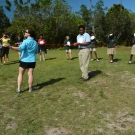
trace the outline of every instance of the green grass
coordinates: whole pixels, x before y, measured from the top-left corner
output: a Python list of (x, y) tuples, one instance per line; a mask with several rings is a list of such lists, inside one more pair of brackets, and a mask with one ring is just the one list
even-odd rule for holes
[(89, 63), (90, 80), (86, 82), (82, 82), (77, 78), (81, 77), (81, 72), (79, 68), (78, 55), (78, 50), (72, 50), (74, 60), (66, 60), (64, 50), (49, 50), (45, 62), (40, 62), (37, 54), (37, 65), (34, 74), (34, 85), (37, 90), (31, 93), (28, 92), (27, 73), (25, 73), (22, 88), (23, 92), (19, 94), (14, 92), (17, 87), (18, 65), (18, 54), (14, 51), (10, 51), (10, 62), (0, 67), (0, 135), (135, 135), (135, 64), (127, 64), (129, 59), (131, 47), (119, 47), (115, 56), (116, 63), (109, 63), (109, 59), (106, 53), (106, 48), (98, 48), (97, 51), (100, 62), (94, 61)]

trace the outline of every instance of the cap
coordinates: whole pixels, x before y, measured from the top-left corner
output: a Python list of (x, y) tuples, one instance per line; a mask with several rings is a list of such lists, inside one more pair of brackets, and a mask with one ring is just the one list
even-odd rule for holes
[(110, 36), (114, 35), (112, 34), (111, 32)]

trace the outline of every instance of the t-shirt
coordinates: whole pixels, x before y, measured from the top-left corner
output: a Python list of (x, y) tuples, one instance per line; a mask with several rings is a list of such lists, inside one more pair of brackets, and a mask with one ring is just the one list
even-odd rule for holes
[(70, 40), (66, 40), (65, 39), (64, 44), (68, 44), (65, 46), (64, 45), (65, 49), (66, 50), (72, 49), (71, 48), (71, 41)]
[(107, 42), (107, 47), (110, 48), (114, 48), (118, 43), (117, 39), (109, 39), (108, 37)]
[[(84, 35), (79, 34), (77, 37), (77, 43), (82, 43), (91, 42), (90, 35), (87, 33), (82, 34)], [(90, 45), (86, 46), (84, 46), (78, 45), (78, 48), (90, 48)]]
[(38, 45), (40, 46), (44, 46), (46, 42), (45, 39), (38, 39)]
[(18, 51), (21, 52), (21, 56), (20, 61), (25, 62), (36, 62), (36, 55), (38, 52), (38, 46), (37, 42), (32, 38), (30, 37), (28, 38), (22, 42), (23, 43), (19, 46)]
[(11, 39), (8, 38), (2, 38), (2, 46), (5, 46), (9, 44), (9, 40)]

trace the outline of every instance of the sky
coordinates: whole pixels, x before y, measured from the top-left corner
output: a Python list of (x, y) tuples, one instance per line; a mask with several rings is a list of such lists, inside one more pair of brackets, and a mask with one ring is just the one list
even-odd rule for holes
[[(121, 1), (122, 1), (122, 4), (125, 8), (130, 10), (135, 13), (135, 7), (134, 9), (135, 5), (134, 7), (135, 3), (135, 0), (108, 0), (103, 0), (104, 4), (104, 7), (108, 7), (109, 8), (113, 6), (113, 4), (120, 4)], [(71, 7), (73, 12), (79, 11), (80, 10), (80, 6), (83, 4), (87, 6), (88, 10), (90, 7), (90, 0), (66, 0), (67, 2)], [(5, 13), (10, 20), (13, 16), (13, 13), (6, 10), (5, 11), (4, 9)], [(0, 6), (4, 6), (5, 4), (4, 0), (0, 0)], [(94, 6), (97, 2), (99, 0), (92, 0), (92, 5)], [(14, 0), (10, 0), (11, 4)], [(34, 1), (36, 0), (31, 0)]]

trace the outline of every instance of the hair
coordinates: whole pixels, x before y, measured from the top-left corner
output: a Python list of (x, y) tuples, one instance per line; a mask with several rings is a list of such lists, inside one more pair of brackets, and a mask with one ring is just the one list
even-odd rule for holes
[(36, 35), (34, 31), (34, 30), (31, 29), (27, 29), (29, 34), (30, 34), (31, 37), (35, 39)]
[(43, 34), (40, 34), (40, 36), (43, 36)]
[(85, 26), (84, 25), (80, 25), (78, 28), (78, 31), (81, 27), (82, 28), (85, 30)]
[(90, 32), (90, 36), (92, 34), (94, 34), (94, 32)]

